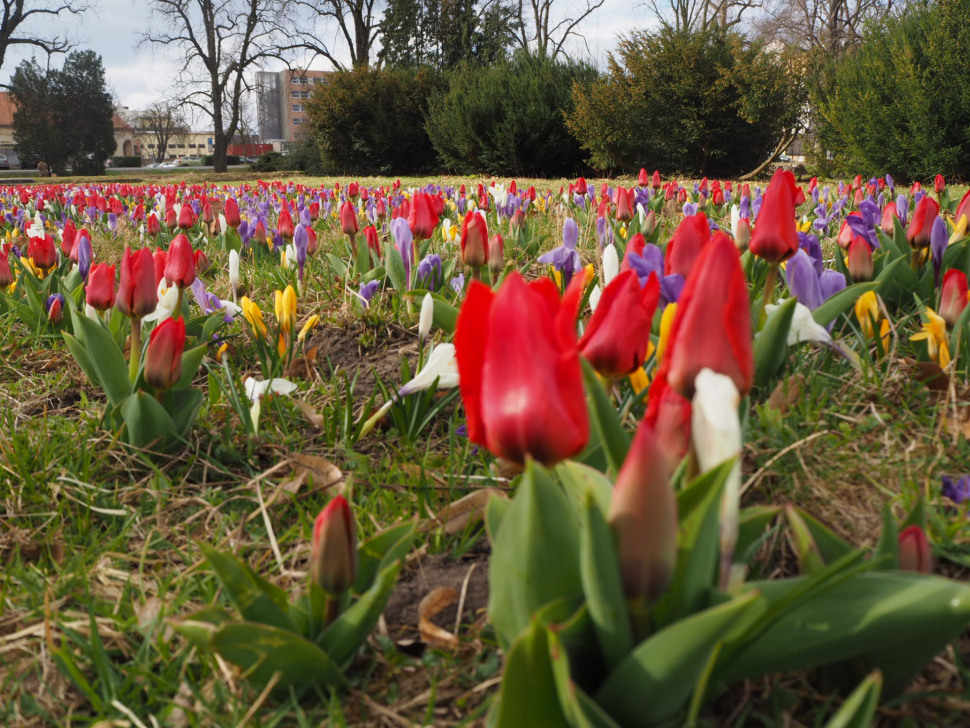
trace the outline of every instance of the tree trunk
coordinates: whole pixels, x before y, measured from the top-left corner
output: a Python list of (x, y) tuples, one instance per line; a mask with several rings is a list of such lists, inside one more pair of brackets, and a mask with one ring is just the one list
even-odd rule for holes
[(228, 170), (227, 157), (227, 151), (228, 141), (222, 131), (216, 130), (214, 134), (213, 167), (215, 173), (226, 173)]

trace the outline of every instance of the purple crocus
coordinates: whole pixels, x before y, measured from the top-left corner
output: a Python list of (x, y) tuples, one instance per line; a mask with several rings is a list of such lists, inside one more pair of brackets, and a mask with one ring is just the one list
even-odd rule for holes
[(465, 277), (461, 272), (457, 276), (451, 279), (450, 284), (451, 287), (454, 292), (459, 295), (461, 294), (465, 284)]
[(951, 478), (950, 476), (942, 476), (942, 495), (960, 506), (970, 500), (970, 473), (961, 477), (955, 476)]
[(939, 287), (940, 281), (940, 273), (943, 262), (943, 257), (948, 245), (948, 233), (947, 228), (942, 216), (937, 216), (934, 221), (932, 226), (930, 238), (930, 247), (934, 270), (934, 281), (935, 287)]
[(306, 228), (302, 222), (297, 224), (294, 230), (293, 242), (296, 252), (296, 261), (298, 265), (298, 277), (300, 282), (303, 282), (305, 264), (306, 264), (308, 249), (308, 236)]
[(379, 286), (379, 281), (375, 280), (361, 285), (358, 294), (362, 307), (366, 309), (369, 308), (370, 303)]
[(834, 270), (826, 269), (822, 273), (819, 279), (823, 302), (830, 298), (847, 287), (847, 283), (844, 274)]
[(394, 238), (396, 243), (396, 247), (402, 258), (405, 270), (405, 279), (410, 287), (410, 274), (414, 257), (413, 234), (405, 218), (399, 217), (391, 221), (391, 233)]
[(418, 265), (416, 273), (416, 279), (418, 287), (422, 286), (428, 290), (433, 291), (437, 291), (440, 287), (443, 281), (442, 261), (439, 255), (435, 254), (430, 254), (423, 259)]
[(785, 272), (789, 290), (801, 303), (811, 310), (818, 308), (823, 302), (819, 276), (812, 258), (805, 250), (800, 248), (786, 264)]
[(642, 288), (646, 285), (651, 274), (656, 275), (660, 283), (660, 302), (662, 306), (677, 302), (684, 286), (685, 280), (680, 274), (664, 275), (664, 262), (663, 253), (659, 246), (652, 244), (646, 244), (642, 254), (631, 252), (626, 256), (630, 267), (637, 275)]
[(806, 252), (812, 260), (815, 268), (816, 274), (820, 276), (824, 269), (824, 260), (821, 245), (817, 236), (813, 234), (798, 232), (799, 247)]
[(556, 271), (560, 272), (563, 277), (563, 285), (568, 286), (574, 273), (582, 266), (579, 254), (575, 249), (578, 242), (579, 230), (577, 223), (573, 218), (566, 218), (563, 225), (563, 245), (539, 257), (538, 262), (545, 264), (552, 264)]
[(81, 235), (78, 241), (78, 266), (81, 277), (86, 281), (90, 269), (93, 256), (90, 239), (87, 235)]

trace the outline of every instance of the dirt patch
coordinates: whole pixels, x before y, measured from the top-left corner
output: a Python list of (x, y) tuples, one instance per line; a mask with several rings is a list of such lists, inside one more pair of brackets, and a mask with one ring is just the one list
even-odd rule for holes
[(333, 373), (345, 373), (350, 380), (357, 376), (355, 391), (357, 396), (369, 397), (377, 386), (377, 377), (390, 385), (400, 385), (401, 358), (407, 358), (413, 374), (417, 360), (418, 348), (416, 337), (400, 326), (382, 326), (379, 330), (363, 325), (351, 325), (344, 328), (332, 327), (317, 329), (310, 345), (318, 347), (317, 364), (321, 376), (328, 381)]
[[(384, 616), (392, 639), (418, 638), (419, 603), (431, 591), (440, 587), (452, 587), (460, 593), (467, 576), (468, 580), (462, 614), (462, 624), (472, 624), (484, 615), (488, 600), (488, 571), (489, 549), (483, 538), (472, 551), (457, 560), (447, 553), (427, 556), (403, 571), (394, 592), (384, 612)], [(446, 608), (432, 618), (433, 622), (444, 629), (454, 631), (458, 605), (457, 603)]]
[(55, 393), (26, 402), (22, 405), (20, 414), (27, 417), (42, 415), (58, 415), (66, 418), (75, 419), (81, 416), (81, 409), (79, 405), (85, 397), (89, 403), (104, 402), (104, 396), (102, 392), (83, 387), (71, 387), (61, 392)]

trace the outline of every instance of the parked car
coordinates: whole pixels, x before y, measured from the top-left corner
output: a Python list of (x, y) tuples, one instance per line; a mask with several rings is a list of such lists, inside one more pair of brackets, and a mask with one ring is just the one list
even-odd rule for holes
[(19, 165), (20, 169), (36, 169), (42, 157), (36, 153), (31, 153), (19, 158)]
[(177, 159), (173, 159), (162, 163), (158, 165), (158, 169), (170, 169), (177, 168), (181, 166), (181, 160)]
[(11, 169), (10, 161), (8, 159), (5, 155), (0, 154), (0, 170), (7, 170)]

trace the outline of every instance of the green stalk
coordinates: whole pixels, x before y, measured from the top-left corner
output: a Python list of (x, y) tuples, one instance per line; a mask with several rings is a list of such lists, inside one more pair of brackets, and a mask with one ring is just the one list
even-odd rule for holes
[(763, 327), (766, 320), (765, 306), (771, 302), (779, 268), (778, 264), (770, 264), (765, 282), (759, 316), (759, 330)]
[(340, 611), (340, 598), (331, 596), (328, 594), (325, 601), (324, 626), (324, 630), (328, 627), (339, 617)]
[(131, 323), (129, 370), (129, 379), (132, 384), (135, 383), (139, 369), (141, 349), (141, 319), (132, 317)]

